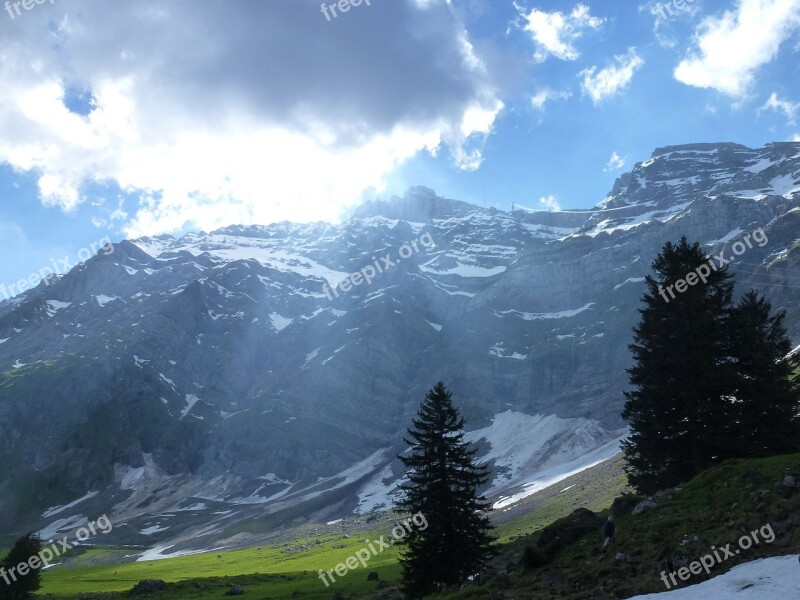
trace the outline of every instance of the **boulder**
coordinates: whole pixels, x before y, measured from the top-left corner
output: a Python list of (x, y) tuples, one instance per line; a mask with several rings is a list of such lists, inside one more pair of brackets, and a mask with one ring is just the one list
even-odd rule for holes
[(591, 533), (597, 533), (599, 541), (604, 521), (600, 516), (585, 508), (578, 508), (570, 515), (555, 522), (543, 529), (535, 545), (526, 547), (523, 556), (522, 562), (525, 569), (533, 569), (550, 563), (564, 547), (577, 541)]
[(544, 528), (537, 542), (537, 546), (541, 547), (554, 545), (559, 547), (574, 543), (589, 533), (597, 531), (599, 536), (604, 521), (600, 516), (585, 508), (579, 508), (567, 517), (563, 518)]
[(239, 596), (244, 594), (244, 591), (240, 586), (234, 585), (224, 594), (227, 596)]
[(649, 498), (636, 505), (632, 512), (633, 515), (639, 515), (654, 509), (658, 507), (658, 504), (652, 499)]
[(781, 481), (774, 483), (773, 489), (776, 495), (782, 498), (788, 498), (796, 492), (796, 488), (794, 486), (788, 487)]
[(643, 496), (629, 495), (625, 495), (618, 497), (614, 500), (610, 509), (611, 514), (617, 517), (629, 515), (633, 510), (644, 498)]
[(142, 596), (152, 594), (163, 590), (166, 586), (166, 582), (153, 579), (155, 580), (143, 580), (139, 582), (130, 590), (129, 595), (134, 596)]

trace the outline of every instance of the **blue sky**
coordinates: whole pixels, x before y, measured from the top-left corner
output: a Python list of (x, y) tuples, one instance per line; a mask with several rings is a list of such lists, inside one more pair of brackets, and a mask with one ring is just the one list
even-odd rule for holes
[(58, 0), (16, 10), (11, 2), (0, 14), (0, 242), (0, 282), (10, 284), (59, 259), (101, 240), (214, 228), (228, 224), (343, 219), (362, 199), (385, 198), (423, 184), (445, 196), (509, 209), (512, 203), (538, 209), (587, 208), (602, 200), (617, 176), (661, 146), (695, 142), (732, 141), (755, 147), (800, 136), (800, 0), (675, 0), (669, 3), (617, 1), (371, 0), (327, 20), (318, 0), (142, 1), (121, 5), (103, 0)]

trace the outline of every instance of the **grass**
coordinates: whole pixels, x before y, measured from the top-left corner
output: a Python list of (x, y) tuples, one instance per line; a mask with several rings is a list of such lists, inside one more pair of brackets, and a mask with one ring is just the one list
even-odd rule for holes
[[(761, 459), (728, 461), (700, 475), (685, 485), (660, 495), (657, 509), (636, 516), (630, 515), (617, 518), (617, 541), (610, 552), (603, 554), (600, 529), (562, 547), (552, 562), (528, 572), (521, 570), (522, 551), (525, 545), (535, 545), (538, 534), (531, 535), (506, 548), (501, 560), (506, 567), (517, 567), (515, 572), (498, 575), (481, 586), (472, 586), (445, 597), (463, 599), (521, 597), (539, 599), (562, 598), (566, 600), (603, 600), (666, 591), (659, 574), (667, 568), (666, 559), (691, 562), (710, 552), (711, 546), (721, 547), (730, 542), (735, 549), (740, 536), (769, 524), (778, 536), (772, 544), (761, 543), (715, 567), (711, 574), (716, 576), (745, 561), (800, 552), (800, 532), (795, 525), (800, 511), (800, 492), (784, 498), (775, 493), (773, 486), (788, 474), (800, 475), (800, 454)], [(704, 575), (693, 575), (688, 584), (699, 583), (708, 577)], [(622, 553), (625, 559), (617, 560), (617, 553)]]
[[(356, 569), (326, 588), (319, 578), (317, 570), (327, 571), (365, 547), (367, 542), (388, 534), (392, 526), (391, 515), (387, 513), (373, 520), (365, 530), (316, 537), (306, 535), (287, 541), (241, 550), (211, 552), (163, 560), (140, 562), (122, 562), (125, 556), (137, 552), (129, 548), (97, 548), (71, 556), (64, 564), (43, 573), (43, 586), (38, 594), (51, 600), (82, 597), (87, 594), (101, 594), (101, 598), (121, 598), (138, 582), (144, 579), (160, 579), (170, 584), (167, 590), (152, 597), (166, 600), (220, 598), (234, 584), (242, 586), (249, 598), (279, 600), (285, 598), (329, 599), (335, 592), (354, 598), (373, 597), (380, 584), (384, 593), (396, 591), (400, 579), (399, 548), (393, 547), (372, 558), (367, 567)], [(578, 474), (525, 500), (517, 514), (501, 513), (495, 534), (501, 547), (512, 544), (581, 506), (599, 510), (609, 506), (615, 495), (626, 486), (621, 460), (615, 459)], [(381, 583), (366, 580), (371, 571), (378, 572)]]
[[(290, 543), (242, 550), (211, 552), (163, 560), (114, 564), (95, 564), (106, 560), (110, 550), (104, 549), (91, 550), (72, 561), (69, 567), (52, 569), (43, 573), (43, 586), (39, 593), (53, 597), (68, 597), (87, 592), (120, 592), (129, 590), (139, 581), (145, 579), (160, 579), (170, 583), (184, 582), (172, 588), (169, 594), (158, 596), (164, 598), (205, 598), (234, 583), (247, 586), (249, 592), (269, 594), (270, 598), (289, 597), (296, 594), (311, 598), (331, 596), (331, 592), (318, 578), (318, 569), (328, 570), (366, 546), (366, 540), (373, 540), (382, 535), (376, 532), (370, 535), (347, 538), (337, 535), (316, 539), (300, 539)], [(369, 571), (377, 571), (383, 579), (396, 580), (399, 575), (396, 548), (391, 548), (372, 558), (366, 569), (358, 569), (335, 583), (337, 591), (353, 592), (375, 587), (376, 583), (365, 580)]]
[(612, 503), (614, 499), (629, 490), (624, 469), (624, 462), (621, 456), (605, 462), (595, 467), (572, 476), (534, 495), (524, 509), (525, 513), (509, 520), (501, 520), (496, 527), (495, 534), (500, 544), (507, 544), (530, 535), (581, 507), (597, 512), (607, 509)]
[[(784, 499), (773, 492), (773, 484), (789, 473), (800, 475), (800, 454), (759, 460), (729, 461), (658, 497), (659, 508), (635, 517), (630, 515), (617, 518), (618, 540), (612, 552), (601, 554), (600, 530), (561, 548), (552, 563), (529, 572), (521, 570), (521, 559), (525, 546), (535, 544), (542, 528), (570, 514), (576, 507), (584, 507), (604, 515), (614, 498), (627, 490), (621, 459), (613, 459), (532, 495), (513, 510), (496, 514), (499, 555), (494, 562), (497, 575), (480, 585), (470, 585), (442, 596), (455, 599), (560, 598), (567, 600), (617, 598), (665, 590), (658, 575), (667, 556), (681, 556), (693, 561), (708, 553), (711, 545), (720, 546), (737, 540), (745, 532), (771, 524), (778, 536), (774, 543), (755, 545), (741, 556), (715, 567), (714, 576), (742, 561), (800, 551), (800, 530), (792, 524), (800, 512), (800, 492)], [(386, 513), (362, 530), (314, 537), (308, 534), (257, 548), (206, 553), (156, 561), (119, 563), (132, 549), (106, 548), (89, 550), (44, 573), (41, 595), (49, 600), (85, 598), (120, 599), (141, 579), (161, 579), (169, 583), (168, 589), (151, 597), (166, 600), (222, 598), (232, 584), (243, 586), (247, 598), (281, 600), (285, 598), (329, 599), (336, 593), (355, 599), (394, 595), (401, 575), (396, 546), (372, 558), (367, 568), (357, 568), (327, 588), (319, 579), (318, 570), (330, 570), (391, 529), (391, 515)], [(379, 572), (380, 582), (368, 581), (370, 571)], [(624, 562), (614, 559), (618, 551), (626, 555)], [(704, 576), (694, 576), (690, 583), (702, 581)]]

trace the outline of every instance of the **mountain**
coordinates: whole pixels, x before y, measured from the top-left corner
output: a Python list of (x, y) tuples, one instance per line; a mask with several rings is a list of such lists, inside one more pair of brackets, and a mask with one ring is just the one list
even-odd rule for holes
[(499, 211), (439, 197), (427, 188), (412, 188), (401, 198), (364, 204), (348, 222), (229, 227), (215, 231), (123, 241), (68, 272), (0, 305), (0, 527), (7, 531), (33, 526), (50, 536), (105, 513), (113, 519), (115, 543), (147, 544), (154, 549), (147, 557), (193, 549), (254, 544), (278, 528), (386, 507), (401, 471), (395, 455), (403, 451), (402, 436), (426, 391), (442, 379), (466, 416), (471, 437), (496, 469), (489, 493), (501, 510), (540, 487), (614, 454), (625, 430), (620, 416), (630, 356), (627, 349), (649, 266), (664, 242), (686, 235), (730, 262), (741, 292), (754, 286), (785, 310), (792, 340), (800, 339), (800, 143), (775, 143), (756, 150), (733, 144), (698, 144), (661, 148), (618, 179), (609, 195), (590, 210), (555, 212)]

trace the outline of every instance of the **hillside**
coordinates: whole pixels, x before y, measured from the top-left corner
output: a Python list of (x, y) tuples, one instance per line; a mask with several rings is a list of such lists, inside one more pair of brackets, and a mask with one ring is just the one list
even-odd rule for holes
[[(480, 586), (469, 586), (460, 592), (442, 596), (449, 598), (563, 598), (575, 600), (627, 598), (640, 594), (663, 592), (668, 590), (660, 578), (661, 572), (674, 572), (712, 552), (712, 546), (718, 549), (731, 543), (731, 550), (737, 549), (740, 537), (769, 525), (774, 533), (774, 541), (766, 544), (763, 534), (759, 542), (713, 566), (709, 573), (713, 578), (740, 564), (765, 557), (800, 554), (800, 486), (796, 484), (800, 469), (800, 454), (763, 459), (728, 461), (702, 474), (686, 484), (655, 495), (655, 508), (637, 515), (630, 514), (632, 508), (641, 498), (630, 504), (619, 503), (616, 543), (606, 553), (602, 551), (602, 518), (584, 534), (579, 528), (580, 523), (593, 523), (589, 516), (581, 513), (559, 520), (541, 532), (518, 539), (504, 548), (498, 563), (507, 565), (509, 572), (497, 575)], [(670, 584), (673, 590), (708, 580), (704, 572), (677, 586)], [(793, 486), (782, 485), (787, 475), (795, 482)], [(530, 548), (526, 561), (523, 557), (526, 546)], [(791, 565), (800, 570), (795, 556)]]

